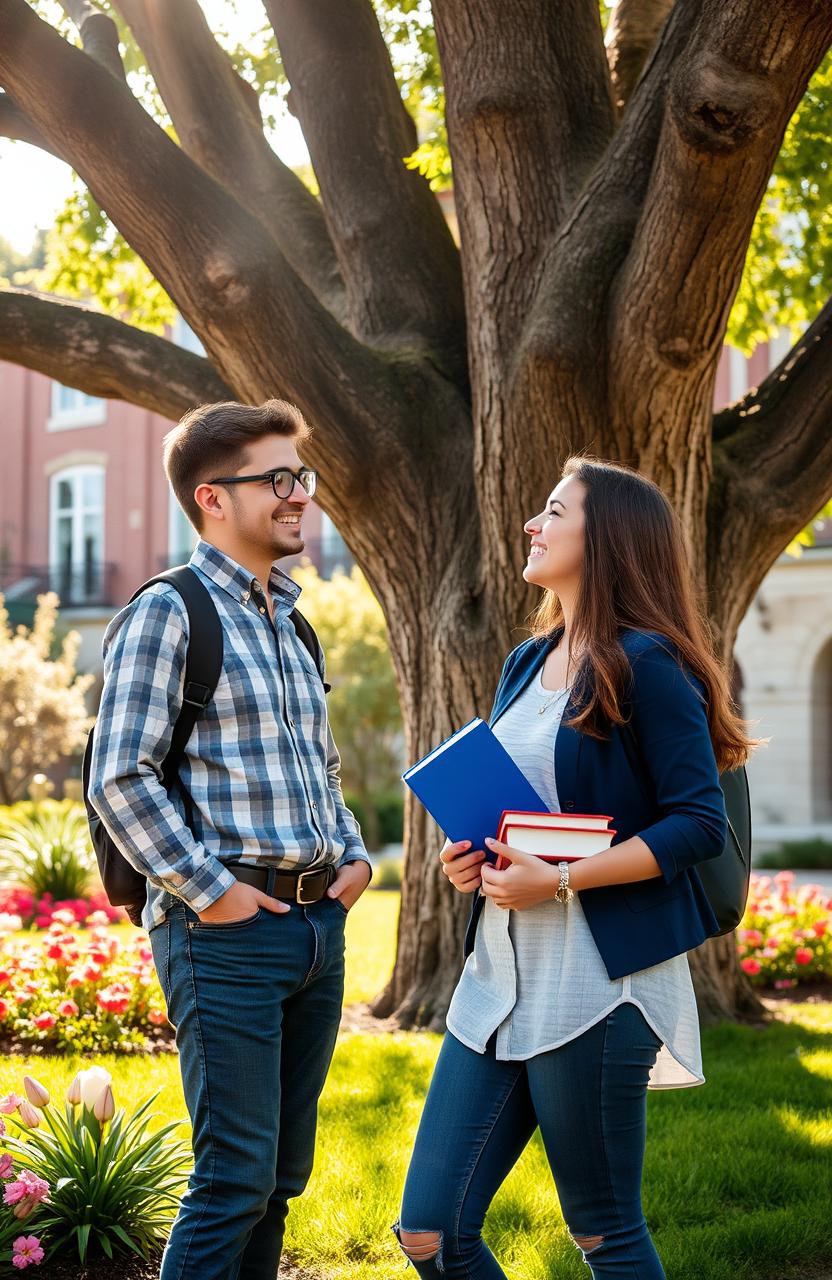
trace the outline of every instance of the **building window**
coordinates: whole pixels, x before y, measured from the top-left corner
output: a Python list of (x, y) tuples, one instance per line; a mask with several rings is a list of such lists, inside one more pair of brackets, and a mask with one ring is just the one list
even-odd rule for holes
[(91, 396), (75, 388), (68, 387), (53, 381), (52, 390), (51, 415), (47, 423), (47, 430), (53, 431), (98, 425), (106, 421), (107, 405), (106, 400)]
[(748, 378), (748, 363), (743, 353), (736, 348), (728, 346), (729, 358), (730, 402), (733, 403), (740, 399), (746, 394), (749, 385)]
[(348, 549), (337, 529), (326, 513), (321, 512), (320, 567), (321, 576), (328, 578), (338, 571), (349, 573), (354, 562)]
[(168, 558), (168, 564), (172, 566), (187, 563), (199, 540), (199, 536), (180, 505), (172, 489), (169, 486)]
[(812, 814), (814, 821), (821, 823), (832, 822), (832, 638), (829, 638), (816, 659), (812, 677), (811, 707), (812, 711)]
[(90, 604), (101, 600), (104, 590), (104, 468), (96, 465), (82, 465), (59, 471), (50, 477), (50, 549), (49, 588), (57, 592), (64, 605)]
[(199, 338), (186, 322), (182, 316), (178, 314), (173, 326), (173, 340), (181, 347), (191, 352), (202, 356), (206, 355), (205, 349)]

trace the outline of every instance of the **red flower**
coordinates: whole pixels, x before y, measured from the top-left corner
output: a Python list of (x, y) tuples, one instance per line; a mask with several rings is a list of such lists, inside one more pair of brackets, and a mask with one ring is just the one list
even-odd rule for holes
[(759, 973), (762, 967), (760, 962), (756, 959), (752, 957), (747, 957), (740, 962), (740, 966), (745, 973), (751, 975), (755, 975)]
[(795, 962), (799, 965), (806, 965), (812, 962), (813, 956), (813, 952), (808, 948), (802, 947), (804, 948), (797, 948), (795, 952)]
[(57, 1020), (56, 1016), (48, 1011), (32, 1017), (33, 1024), (40, 1030), (46, 1030), (50, 1029), (56, 1024)]
[(817, 938), (822, 938), (826, 933), (828, 921), (824, 920), (820, 920), (815, 922), (814, 921), (813, 929), (814, 933)]

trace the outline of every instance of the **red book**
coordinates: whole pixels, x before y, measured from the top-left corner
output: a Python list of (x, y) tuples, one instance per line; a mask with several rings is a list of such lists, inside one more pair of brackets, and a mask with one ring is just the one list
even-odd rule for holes
[(592, 856), (609, 848), (616, 831), (609, 827), (610, 815), (561, 813), (540, 813), (504, 810), (496, 839), (514, 848), (537, 855), (549, 862), (573, 861)]

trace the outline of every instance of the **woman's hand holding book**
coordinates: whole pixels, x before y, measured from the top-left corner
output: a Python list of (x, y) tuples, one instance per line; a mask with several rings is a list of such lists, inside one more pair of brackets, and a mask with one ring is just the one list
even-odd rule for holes
[(470, 852), (470, 841), (447, 842), (439, 854), (443, 872), (455, 888), (461, 893), (471, 893), (480, 887), (482, 866), (486, 855), (480, 850)]

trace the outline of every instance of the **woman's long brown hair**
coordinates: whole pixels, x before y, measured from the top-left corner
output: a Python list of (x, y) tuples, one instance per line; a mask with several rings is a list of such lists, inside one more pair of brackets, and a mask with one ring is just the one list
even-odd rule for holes
[[(570, 638), (570, 650), (582, 654), (576, 678), (579, 709), (568, 723), (592, 737), (607, 738), (610, 726), (626, 722), (622, 706), (631, 691), (632, 669), (619, 641), (622, 629), (659, 633), (671, 643), (677, 655), (704, 685), (709, 728), (719, 771), (743, 765), (755, 743), (733, 706), (726, 670), (716, 654), (706, 615), (697, 600), (687, 559), (681, 525), (671, 505), (657, 485), (631, 468), (582, 456), (568, 458), (562, 476), (575, 476), (585, 488), (585, 533), (584, 564)], [(547, 637), (564, 624), (564, 616), (558, 596), (548, 589), (530, 621), (536, 637)]]

